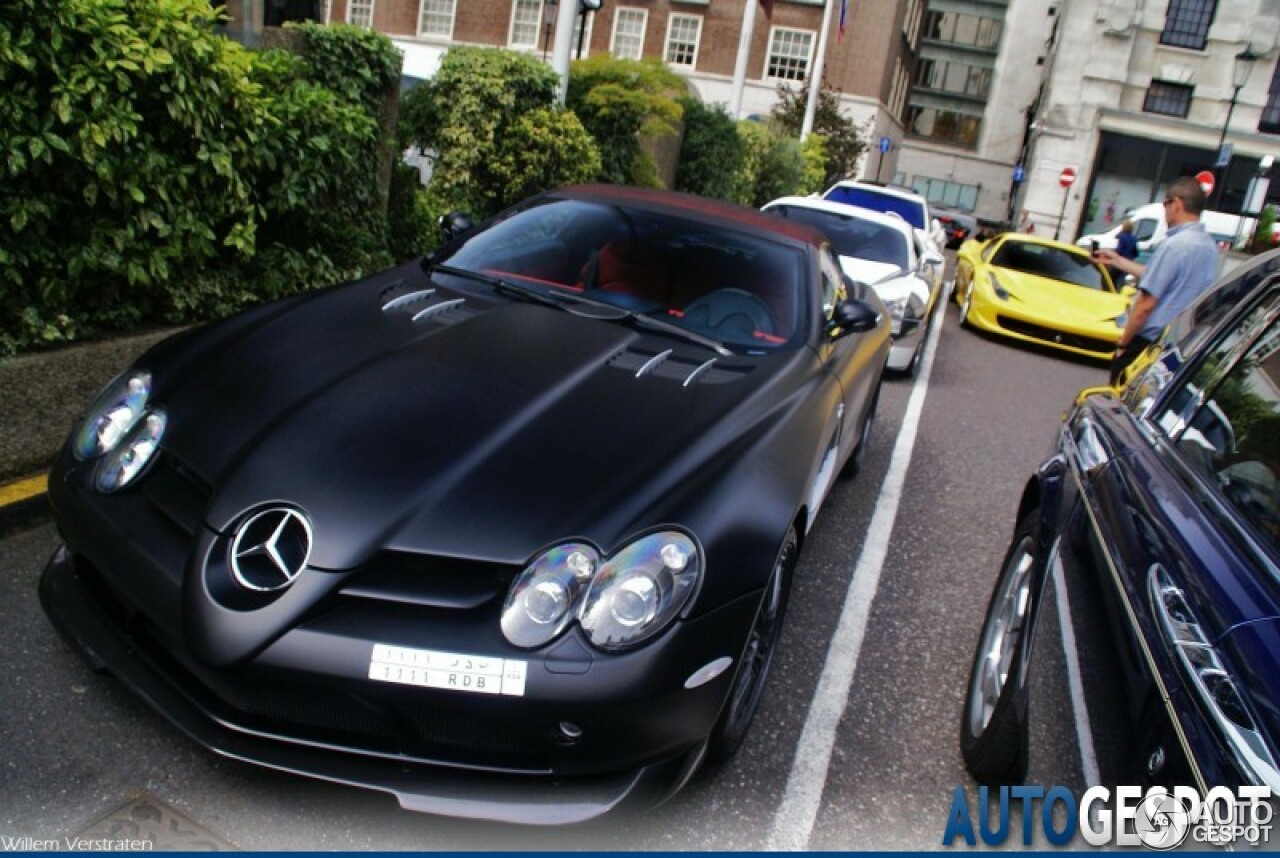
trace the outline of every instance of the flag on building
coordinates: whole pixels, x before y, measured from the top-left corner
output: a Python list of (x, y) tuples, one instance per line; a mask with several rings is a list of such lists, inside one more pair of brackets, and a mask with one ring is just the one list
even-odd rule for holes
[(767, 19), (771, 19), (772, 10), (773, 8), (774, 0), (758, 0), (761, 6)]
[(848, 5), (848, 0), (841, 0), (838, 28), (838, 42), (843, 40), (845, 34)]

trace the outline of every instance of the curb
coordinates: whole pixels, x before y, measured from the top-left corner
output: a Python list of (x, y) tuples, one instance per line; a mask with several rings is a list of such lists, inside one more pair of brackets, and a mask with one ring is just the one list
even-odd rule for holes
[(0, 485), (0, 536), (5, 536), (38, 525), (49, 519), (52, 513), (47, 494), (47, 474), (40, 474), (28, 478)]

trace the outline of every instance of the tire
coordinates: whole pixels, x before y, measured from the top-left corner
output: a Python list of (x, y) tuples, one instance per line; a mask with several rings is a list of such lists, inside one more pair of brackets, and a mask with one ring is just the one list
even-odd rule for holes
[(872, 436), (880, 391), (880, 384), (878, 382), (871, 402), (860, 426), (858, 443), (838, 475), (840, 479), (846, 480), (854, 478), (860, 471)]
[(794, 525), (789, 528), (781, 546), (736, 671), (727, 700), (708, 741), (707, 759), (714, 764), (723, 762), (732, 756), (743, 744), (759, 705), (782, 628), (782, 623), (789, 600), (791, 580), (798, 556), (798, 538)]
[(1025, 778), (1028, 762), (1028, 697), (1026, 664), (1029, 658), (1042, 573), (1036, 567), (1034, 530), (1038, 522), (1038, 510), (1031, 510), (1019, 522), (992, 594), (971, 667), (961, 721), (961, 749), (967, 768), (981, 784), (1020, 784)]

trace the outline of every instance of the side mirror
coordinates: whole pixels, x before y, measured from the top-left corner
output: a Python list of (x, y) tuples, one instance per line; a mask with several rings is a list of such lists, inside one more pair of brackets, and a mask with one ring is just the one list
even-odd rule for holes
[(828, 331), (834, 336), (839, 336), (872, 330), (880, 323), (882, 316), (875, 308), (866, 302), (856, 299), (848, 299), (836, 305), (833, 312), (832, 318), (828, 325)]
[(944, 263), (943, 256), (934, 249), (926, 249), (922, 255), (921, 260), (923, 266), (936, 266)]
[[(1133, 299), (1136, 295), (1138, 291), (1137, 287), (1130, 282), (1126, 282), (1120, 289), (1120, 295), (1129, 300)], [(1132, 275), (1127, 275), (1126, 281), (1127, 280), (1131, 279)]]
[(474, 228), (474, 222), (469, 214), (459, 211), (453, 211), (441, 216), (438, 221), (443, 240), (447, 242), (451, 241), (470, 231)]

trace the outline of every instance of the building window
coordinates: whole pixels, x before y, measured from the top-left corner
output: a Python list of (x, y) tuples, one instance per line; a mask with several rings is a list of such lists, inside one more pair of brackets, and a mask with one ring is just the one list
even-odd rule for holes
[(804, 81), (807, 77), (809, 66), (811, 62), (814, 37), (813, 31), (774, 28), (771, 33), (765, 76), (771, 79), (794, 81)]
[(917, 72), (916, 85), (925, 89), (986, 99), (989, 93), (991, 82), (991, 70), (964, 63), (927, 58), (921, 58), (917, 64)]
[(1273, 134), (1280, 134), (1280, 63), (1277, 63), (1271, 83), (1267, 103), (1262, 113), (1258, 128), (1261, 132)]
[(976, 208), (979, 189), (977, 185), (972, 185), (921, 176), (916, 176), (910, 186), (931, 203), (972, 211)]
[(1199, 50), (1203, 50), (1207, 43), (1208, 33), (1216, 11), (1217, 0), (1170, 0), (1164, 29), (1159, 40), (1162, 44)]
[(347, 23), (364, 28), (372, 28), (374, 17), (374, 0), (348, 0), (347, 13)]
[(1184, 118), (1188, 115), (1190, 106), (1193, 87), (1159, 80), (1153, 80), (1148, 88), (1144, 102), (1143, 111), (1148, 112)]
[(925, 38), (929, 40), (989, 50), (995, 50), (998, 46), (1002, 25), (1002, 20), (952, 12), (930, 11), (926, 20), (925, 31)]
[(908, 107), (907, 120), (908, 133), (914, 136), (968, 148), (976, 148), (983, 118), (979, 115), (969, 114), (956, 111), (913, 104)]
[(543, 0), (514, 0), (509, 39), (509, 46), (514, 49), (529, 50), (537, 50), (542, 19)]
[(418, 30), (418, 36), (440, 36), (448, 39), (452, 39), (455, 11), (455, 0), (421, 0)]
[(619, 7), (616, 12), (610, 51), (615, 57), (638, 60), (642, 58), (647, 16), (647, 10)]
[(700, 16), (673, 14), (669, 21), (664, 57), (668, 64), (693, 68), (696, 62), (701, 32), (702, 20)]

